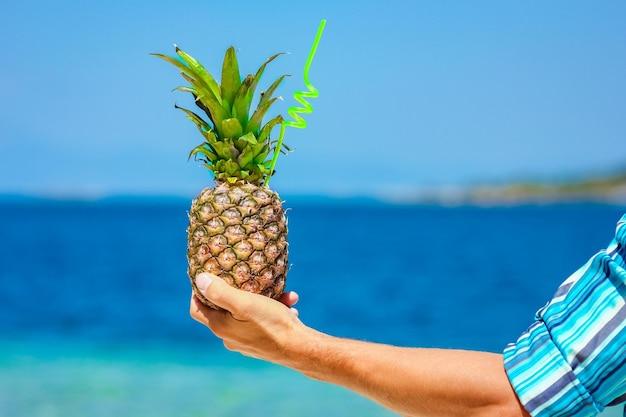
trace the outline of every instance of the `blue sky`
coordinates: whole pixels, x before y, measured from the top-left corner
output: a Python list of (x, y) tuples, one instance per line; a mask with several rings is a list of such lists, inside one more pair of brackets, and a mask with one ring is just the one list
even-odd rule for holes
[(0, 193), (88, 196), (115, 194), (159, 194), (192, 196), (213, 182), (209, 174), (186, 156), (202, 139), (174, 104), (190, 104), (186, 95), (170, 91), (183, 82), (175, 69), (149, 55), (150, 51), (172, 54), (174, 42), (200, 60), (212, 71), (219, 72), (222, 56), (229, 44), (237, 47), (242, 71), (249, 74), (274, 52), (290, 52), (272, 63), (260, 87), (266, 86), (281, 73), (292, 74), (279, 91), (285, 100), (274, 109), (281, 113), (294, 104), (292, 92), (303, 89), (302, 69), (320, 19), (328, 20), (309, 78), (320, 91), (306, 129), (287, 129), (286, 142), (296, 151), (279, 160), (272, 188), (287, 194), (371, 194), (406, 191), (414, 188), (534, 179), (553, 179), (608, 172), (626, 167), (626, 3), (622, 1), (368, 1), (185, 1), (24, 1), (0, 4), (0, 35), (3, 41), (3, 57), (0, 63)]

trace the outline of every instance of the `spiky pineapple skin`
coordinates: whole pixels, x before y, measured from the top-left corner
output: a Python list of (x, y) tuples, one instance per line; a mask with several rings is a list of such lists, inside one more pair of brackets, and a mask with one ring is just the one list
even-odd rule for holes
[(277, 299), (281, 296), (284, 290), (288, 267), (287, 221), (281, 200), (278, 194), (265, 186), (247, 183), (230, 184), (223, 182), (212, 188), (206, 188), (193, 200), (189, 213), (187, 258), (188, 262), (188, 273), (194, 292), (204, 304), (213, 308), (218, 308), (205, 298), (196, 287), (194, 279), (199, 272), (208, 272), (221, 278), (233, 287)]

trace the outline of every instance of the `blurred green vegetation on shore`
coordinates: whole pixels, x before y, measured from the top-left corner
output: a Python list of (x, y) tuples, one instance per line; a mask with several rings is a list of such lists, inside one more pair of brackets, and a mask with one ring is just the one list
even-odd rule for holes
[(467, 201), (475, 203), (512, 204), (535, 203), (576, 203), (580, 202), (626, 204), (626, 171), (615, 174), (569, 181), (547, 182), (520, 182), (503, 185), (488, 185), (471, 188), (466, 195)]

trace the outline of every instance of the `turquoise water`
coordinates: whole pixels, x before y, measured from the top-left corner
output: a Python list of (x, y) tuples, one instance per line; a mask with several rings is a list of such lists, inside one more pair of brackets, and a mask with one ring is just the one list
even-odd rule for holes
[(81, 416), (125, 416), (129, 417), (160, 416), (198, 417), (203, 416), (294, 416), (345, 415), (345, 410), (350, 410), (350, 415), (380, 417), (394, 415), (359, 396), (342, 388), (310, 380), (293, 371), (215, 349), (189, 349), (142, 346), (122, 346), (110, 347), (65, 340), (61, 342), (42, 341), (43, 345), (38, 347), (36, 342), (3, 342), (0, 348), (0, 416), (54, 417)]
[[(175, 417), (196, 416), (390, 416), (394, 414), (347, 390), (308, 379), (296, 372), (228, 352), (206, 329), (188, 317), (189, 288), (185, 256), (186, 202), (124, 201), (89, 203), (43, 201), (0, 203), (0, 405), (0, 416), (30, 417), (127, 416)], [(625, 208), (591, 205), (496, 208), (459, 208), (295, 203), (289, 212), (291, 264), (288, 286), (301, 294), (299, 309), (303, 321), (330, 334), (401, 345), (466, 348), (499, 351), (520, 333), (562, 280), (608, 242)], [(609, 410), (609, 416), (622, 415), (616, 410)]]
[[(79, 416), (105, 417), (115, 416), (134, 417), (157, 416), (197, 417), (214, 416), (226, 417), (255, 416), (340, 416), (387, 417), (396, 415), (353, 393), (338, 387), (310, 380), (290, 370), (218, 352), (177, 351), (134, 347), (107, 349), (100, 346), (68, 345), (59, 346), (49, 345), (44, 349), (33, 349), (33, 344), (11, 343), (4, 342), (1, 347), (0, 398), (0, 416), (56, 417)], [(621, 407), (604, 410), (603, 417), (622, 417)]]

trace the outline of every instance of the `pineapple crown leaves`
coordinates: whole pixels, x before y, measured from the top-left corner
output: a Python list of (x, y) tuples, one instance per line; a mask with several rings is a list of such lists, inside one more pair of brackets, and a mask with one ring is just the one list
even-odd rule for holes
[[(270, 108), (280, 97), (273, 96), (279, 86), (287, 75), (280, 76), (265, 91), (260, 93), (258, 105), (251, 115), (251, 107), (257, 86), (268, 64), (278, 57), (281, 53), (273, 55), (262, 64), (255, 74), (251, 74), (242, 79), (235, 50), (232, 46), (227, 49), (223, 60), (220, 85), (201, 63), (175, 45), (176, 57), (156, 53), (151, 54), (177, 67), (189, 85), (176, 87), (174, 91), (188, 92), (193, 95), (195, 103), (207, 116), (208, 121), (195, 112), (175, 105), (179, 109), (185, 113), (187, 118), (193, 122), (204, 138), (204, 142), (190, 151), (189, 159), (193, 156), (213, 172), (216, 180), (234, 183), (241, 181), (260, 183), (267, 177), (273, 175), (270, 171), (271, 159), (270, 155), (278, 143), (269, 139), (272, 129), (283, 122), (283, 117), (278, 115), (263, 124), (263, 120)], [(288, 146), (282, 145), (280, 151), (289, 150)]]

